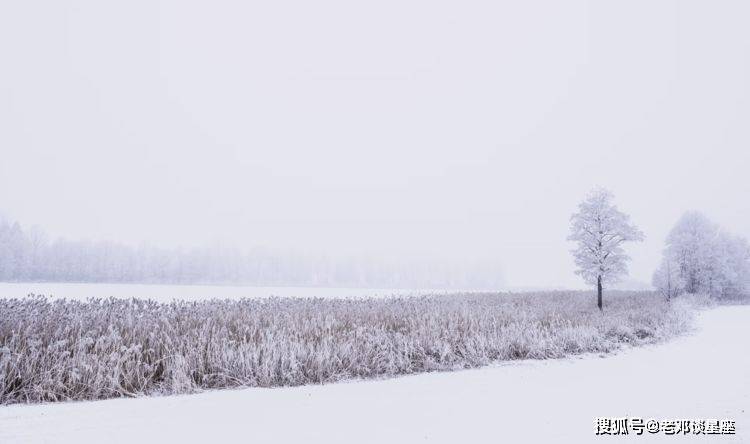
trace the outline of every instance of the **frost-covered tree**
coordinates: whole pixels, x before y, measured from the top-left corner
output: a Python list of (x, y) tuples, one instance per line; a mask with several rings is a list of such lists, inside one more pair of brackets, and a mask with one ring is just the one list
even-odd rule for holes
[(667, 236), (666, 242), (665, 257), (671, 262), (677, 265), (679, 269), (679, 273), (684, 285), (684, 291), (690, 293), (709, 292), (710, 283), (716, 273), (716, 243), (719, 231), (718, 227), (700, 212), (690, 211), (683, 214)]
[(679, 268), (671, 259), (664, 257), (660, 265), (654, 273), (652, 280), (653, 285), (668, 301), (680, 294), (683, 290), (684, 284), (680, 275)]
[[(677, 294), (682, 292), (706, 294), (715, 297), (731, 297), (750, 293), (750, 245), (746, 239), (727, 233), (701, 213), (694, 211), (684, 213), (667, 236), (663, 261), (672, 264), (676, 267), (678, 287)], [(656, 281), (659, 270), (656, 271), (654, 285), (658, 287)]]
[(602, 309), (602, 294), (604, 285), (615, 282), (627, 273), (627, 263), (629, 259), (622, 246), (627, 241), (642, 241), (645, 235), (629, 221), (629, 216), (619, 211), (612, 202), (613, 194), (604, 189), (595, 189), (579, 204), (578, 211), (571, 216), (571, 233), (568, 240), (577, 242), (577, 247), (572, 251), (578, 268), (577, 272), (588, 284), (597, 286), (597, 306)]
[(717, 272), (716, 279), (720, 283), (719, 288), (720, 292), (713, 294), (718, 294), (724, 297), (731, 296), (746, 295), (750, 293), (750, 245), (746, 239), (742, 237), (732, 235), (722, 231), (719, 234), (715, 248), (716, 268)]

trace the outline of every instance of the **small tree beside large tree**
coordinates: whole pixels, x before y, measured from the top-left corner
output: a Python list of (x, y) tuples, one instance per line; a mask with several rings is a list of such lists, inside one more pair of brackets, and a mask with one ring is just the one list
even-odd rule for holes
[(643, 233), (629, 221), (629, 216), (623, 213), (612, 203), (613, 197), (612, 193), (602, 188), (591, 191), (584, 201), (579, 204), (578, 211), (571, 216), (571, 233), (568, 240), (577, 242), (577, 247), (572, 251), (577, 269), (576, 274), (580, 275), (589, 285), (597, 285), (597, 302), (599, 309), (603, 310), (602, 295), (604, 285), (616, 282), (623, 276), (627, 275), (627, 263), (630, 258), (625, 252), (622, 246), (627, 241), (642, 241), (644, 237)]

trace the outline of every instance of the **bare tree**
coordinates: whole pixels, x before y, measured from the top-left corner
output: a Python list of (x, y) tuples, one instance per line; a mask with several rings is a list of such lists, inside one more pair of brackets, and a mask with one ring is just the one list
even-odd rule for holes
[(679, 266), (677, 265), (670, 259), (665, 257), (653, 275), (652, 282), (653, 285), (668, 301), (677, 296), (681, 293), (684, 286), (680, 273)]
[(619, 211), (612, 202), (613, 194), (604, 189), (594, 189), (578, 207), (578, 212), (571, 215), (571, 233), (568, 240), (577, 242), (577, 248), (572, 251), (578, 269), (576, 273), (582, 276), (588, 284), (597, 286), (597, 304), (601, 311), (603, 306), (602, 299), (603, 285), (617, 281), (621, 277), (627, 274), (627, 263), (629, 259), (622, 246), (623, 242), (644, 240), (644, 234), (634, 225), (630, 223), (629, 216)]

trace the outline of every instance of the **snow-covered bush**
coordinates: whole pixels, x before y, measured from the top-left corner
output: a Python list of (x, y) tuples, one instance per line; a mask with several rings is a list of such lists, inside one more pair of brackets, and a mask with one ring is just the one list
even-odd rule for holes
[(98, 399), (156, 393), (188, 393), (203, 389), (245, 386), (276, 387), (474, 367), (500, 360), (531, 358), (544, 359), (586, 352), (608, 352), (622, 344), (659, 341), (687, 328), (691, 312), (652, 293), (613, 292), (605, 317), (590, 302), (590, 292), (556, 292), (529, 294), (464, 294), (406, 298), (350, 300), (310, 299), (255, 299), (160, 303), (143, 300), (98, 299), (83, 302), (31, 297), (20, 299), (0, 299), (0, 403)]

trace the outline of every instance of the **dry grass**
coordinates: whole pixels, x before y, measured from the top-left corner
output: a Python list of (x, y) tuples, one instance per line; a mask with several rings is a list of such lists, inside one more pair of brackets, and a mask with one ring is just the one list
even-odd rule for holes
[(91, 300), (84, 302), (48, 299), (39, 295), (22, 299), (0, 299), (0, 405), (10, 403), (98, 399), (159, 393), (170, 394), (194, 392), (203, 389), (248, 386), (276, 387), (474, 367), (502, 360), (554, 358), (587, 352), (609, 352), (624, 344), (650, 343), (668, 338), (689, 328), (692, 310), (683, 302), (668, 303), (652, 292), (608, 292), (603, 315), (596, 309), (593, 295), (583, 292), (548, 292), (531, 294), (481, 294), (362, 300), (278, 299), (213, 300), (162, 304), (143, 300)]

